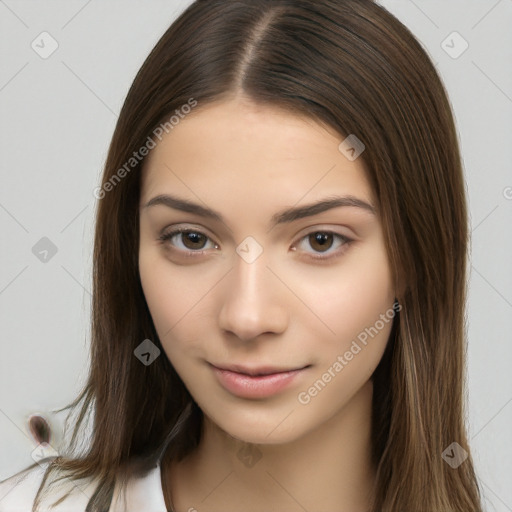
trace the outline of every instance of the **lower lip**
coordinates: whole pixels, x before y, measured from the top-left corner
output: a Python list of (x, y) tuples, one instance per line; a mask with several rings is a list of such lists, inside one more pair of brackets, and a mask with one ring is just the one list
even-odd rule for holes
[(244, 398), (265, 398), (276, 394), (290, 385), (295, 378), (306, 370), (306, 368), (285, 372), (267, 375), (257, 376), (252, 376), (222, 369), (212, 366), (215, 375), (222, 386), (228, 391), (237, 396)]

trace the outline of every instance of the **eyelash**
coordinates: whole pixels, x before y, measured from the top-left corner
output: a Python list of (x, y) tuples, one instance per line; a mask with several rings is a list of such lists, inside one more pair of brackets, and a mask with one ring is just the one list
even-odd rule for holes
[[(311, 235), (320, 233), (323, 234), (332, 235), (336, 238), (340, 239), (342, 243), (339, 249), (329, 256), (321, 256), (309, 254), (309, 257), (316, 260), (327, 260), (342, 255), (353, 240), (344, 235), (328, 230), (313, 230), (300, 238), (299, 243), (293, 245), (298, 245), (304, 240), (311, 236)], [(161, 234), (158, 239), (163, 246), (177, 235), (184, 233), (192, 233), (201, 235), (210, 240), (210, 237), (201, 232), (201, 231), (189, 228), (177, 228), (170, 232)], [(186, 257), (199, 257), (206, 254), (207, 250), (200, 250), (196, 251), (177, 249), (171, 246), (173, 250), (177, 251)], [(219, 244), (214, 243), (217, 249)]]

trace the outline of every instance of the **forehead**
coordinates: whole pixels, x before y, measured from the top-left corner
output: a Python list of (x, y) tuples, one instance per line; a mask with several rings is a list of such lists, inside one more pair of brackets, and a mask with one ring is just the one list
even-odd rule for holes
[(269, 196), (285, 198), (289, 202), (296, 202), (302, 197), (315, 191), (349, 193), (371, 201), (372, 195), (366, 175), (364, 163), (361, 157), (351, 162), (338, 148), (345, 137), (334, 130), (308, 117), (299, 115), (276, 107), (254, 103), (245, 99), (232, 99), (197, 107), (169, 131), (149, 154), (144, 162), (141, 194), (143, 200), (155, 192), (163, 193), (165, 188), (188, 188), (188, 193), (213, 197), (231, 192), (257, 194), (263, 191)]

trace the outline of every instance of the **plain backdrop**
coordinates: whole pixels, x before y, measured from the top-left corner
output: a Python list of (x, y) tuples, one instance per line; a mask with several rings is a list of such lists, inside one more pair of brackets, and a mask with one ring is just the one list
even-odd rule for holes
[[(59, 0), (0, 0), (0, 237), (0, 480), (31, 464), (35, 444), (28, 434), (26, 419), (31, 412), (45, 412), (68, 404), (75, 396), (87, 373), (93, 218), (96, 202), (92, 190), (97, 186), (117, 116), (133, 78), (152, 47), (190, 0)], [(440, 72), (454, 108), (465, 169), (472, 230), (470, 287), (467, 313), (468, 335), (468, 425), (473, 454), (489, 511), (512, 511), (511, 425), (512, 421), (512, 321), (512, 66), (512, 0), (476, 0), (472, 1), (382, 0), (382, 4), (408, 26), (424, 46)], [(60, 419), (53, 418), (57, 432)]]

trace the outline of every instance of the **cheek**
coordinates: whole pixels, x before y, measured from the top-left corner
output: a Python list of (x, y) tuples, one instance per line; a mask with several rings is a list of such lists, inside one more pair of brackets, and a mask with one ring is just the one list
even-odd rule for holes
[(171, 329), (174, 324), (178, 321), (180, 312), (176, 298), (177, 292), (177, 288), (175, 280), (170, 278), (168, 267), (165, 262), (161, 257), (155, 257), (152, 251), (146, 250), (141, 250), (139, 257), (139, 271), (141, 283), (146, 301), (156, 328), (160, 336), (167, 330)]
[(192, 266), (186, 267), (178, 267), (172, 264), (157, 251), (149, 249), (139, 251), (139, 270), (142, 287), (154, 325), (164, 349), (169, 359), (179, 359), (180, 354), (197, 355), (201, 352), (200, 340), (205, 336), (199, 336), (198, 327), (203, 326), (204, 330), (208, 330), (208, 323), (210, 303), (213, 298), (215, 276), (208, 273), (199, 271)]
[[(140, 249), (139, 258), (139, 273), (143, 291), (154, 323), (163, 343), (167, 337), (173, 333), (184, 319), (193, 316), (201, 301), (202, 297), (206, 297), (210, 288), (208, 274), (200, 270), (193, 270), (193, 266), (185, 267), (180, 267), (173, 264), (158, 249), (152, 248)], [(197, 279), (197, 272), (201, 272), (201, 279)]]
[(317, 332), (316, 337), (328, 342), (333, 349), (341, 349), (366, 328), (371, 326), (393, 305), (394, 297), (391, 275), (385, 250), (376, 243), (374, 247), (367, 247), (363, 250), (352, 251), (349, 257), (342, 259), (339, 265), (322, 269), (302, 269), (300, 274), (288, 279), (294, 279), (294, 290), (313, 315), (309, 314), (302, 317), (308, 321), (313, 332)]
[(318, 340), (323, 349), (317, 359), (317, 370), (305, 387), (301, 389), (297, 399), (309, 414), (326, 419), (351, 399), (368, 381), (381, 359), (388, 341), (396, 312), (392, 308), (394, 296), (390, 271), (384, 250), (378, 249), (360, 255), (338, 269), (337, 276), (316, 289), (323, 291), (323, 300), (321, 295), (312, 297), (316, 302), (319, 314), (336, 334), (330, 336), (330, 343), (323, 338)]
[[(387, 263), (383, 258), (376, 258), (371, 261), (362, 260), (361, 265), (354, 269), (349, 278), (340, 284), (341, 291), (340, 295), (344, 314), (335, 316), (333, 320), (337, 319), (336, 327), (340, 331), (346, 324), (349, 328), (349, 334), (353, 337), (366, 328), (372, 325), (392, 306), (394, 299), (394, 292), (392, 287), (391, 276)], [(331, 311), (331, 315), (335, 315), (335, 311)]]

